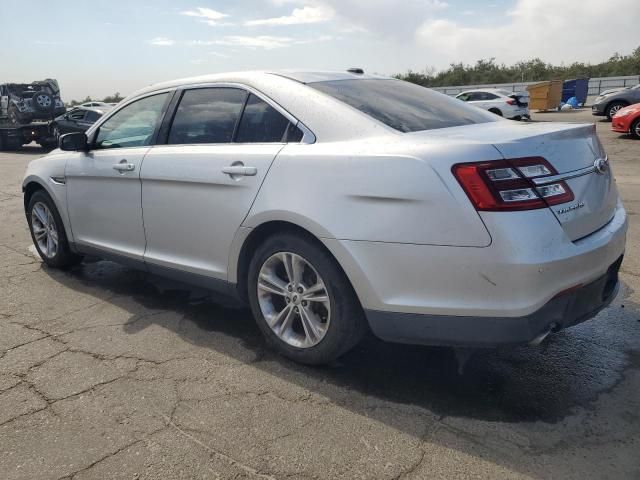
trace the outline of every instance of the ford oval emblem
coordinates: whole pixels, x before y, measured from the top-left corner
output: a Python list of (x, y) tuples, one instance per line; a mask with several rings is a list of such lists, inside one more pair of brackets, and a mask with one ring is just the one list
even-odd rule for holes
[(608, 160), (605, 158), (599, 158), (594, 161), (594, 169), (597, 174), (605, 174), (608, 168)]

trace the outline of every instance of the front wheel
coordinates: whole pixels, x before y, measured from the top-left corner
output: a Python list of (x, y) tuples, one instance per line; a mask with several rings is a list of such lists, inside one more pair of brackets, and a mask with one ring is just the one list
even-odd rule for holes
[(632, 136), (636, 139), (640, 139), (640, 118), (636, 119), (631, 126), (630, 132)]
[(356, 345), (366, 330), (366, 323), (362, 309), (350, 283), (332, 256), (315, 242), (302, 235), (283, 233), (268, 238), (257, 250), (249, 266), (248, 290), (251, 309), (259, 327), (269, 343), (281, 354), (297, 362), (315, 365), (329, 363)]
[(605, 112), (608, 119), (608, 120), (612, 120), (612, 118), (618, 111), (627, 106), (624, 102), (613, 102), (607, 107), (606, 112)]
[(81, 262), (81, 257), (71, 252), (60, 215), (49, 195), (43, 191), (37, 191), (31, 196), (27, 209), (27, 217), (32, 239), (38, 253), (42, 259), (48, 266), (56, 268), (66, 268)]

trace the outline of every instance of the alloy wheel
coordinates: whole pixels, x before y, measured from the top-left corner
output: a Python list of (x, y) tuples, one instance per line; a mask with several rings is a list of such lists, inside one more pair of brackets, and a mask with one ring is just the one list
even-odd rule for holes
[(51, 105), (52, 101), (50, 97), (47, 95), (43, 94), (36, 96), (36, 100), (38, 104), (42, 107), (47, 108)]
[(302, 256), (289, 252), (279, 252), (266, 259), (259, 272), (257, 288), (259, 306), (266, 322), (279, 339), (294, 347), (301, 348), (310, 348), (320, 343), (327, 333), (331, 317), (331, 303), (325, 283), (314, 267)]
[(611, 117), (615, 116), (616, 113), (623, 108), (623, 106), (619, 104), (615, 104), (611, 106), (609, 111)]
[(58, 232), (54, 217), (48, 207), (42, 202), (35, 203), (31, 212), (31, 223), (34, 237), (40, 251), (49, 259), (54, 258), (58, 251)]

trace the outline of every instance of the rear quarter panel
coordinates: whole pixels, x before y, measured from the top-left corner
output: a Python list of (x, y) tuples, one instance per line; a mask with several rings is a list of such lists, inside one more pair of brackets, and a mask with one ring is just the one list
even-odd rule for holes
[(308, 229), (318, 237), (363, 241), (482, 247), (491, 244), (490, 235), (466, 196), (451, 174), (451, 165), (461, 161), (496, 159), (499, 153), (490, 146), (448, 146), (444, 143), (427, 146), (375, 140), (364, 142), (339, 142), (308, 145), (287, 145), (276, 158), (243, 226), (252, 228), (270, 220), (290, 221)]

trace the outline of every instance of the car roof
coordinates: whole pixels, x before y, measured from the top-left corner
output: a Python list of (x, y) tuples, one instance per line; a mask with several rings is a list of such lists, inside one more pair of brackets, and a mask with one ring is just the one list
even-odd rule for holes
[(167, 88), (173, 88), (181, 86), (219, 82), (246, 82), (250, 84), (263, 81), (268, 77), (277, 76), (305, 84), (323, 81), (338, 80), (371, 79), (390, 79), (390, 77), (379, 76), (379, 75), (352, 73), (346, 70), (342, 71), (315, 71), (293, 70), (272, 70), (268, 71), (244, 71), (213, 74), (191, 77), (181, 78), (151, 85), (138, 91), (134, 95)]
[(326, 81), (349, 80), (376, 79), (385, 79), (389, 77), (379, 76), (381, 75), (362, 73), (356, 73), (348, 70), (342, 71), (314, 71), (292, 70), (281, 70), (279, 71), (266, 72), (266, 73), (281, 76), (305, 84)]
[(502, 89), (494, 88), (476, 88), (478, 89), (474, 89), (466, 90), (464, 91), (459, 94), (458, 95), (466, 93), (481, 92), (495, 93), (501, 95), (502, 95)]

